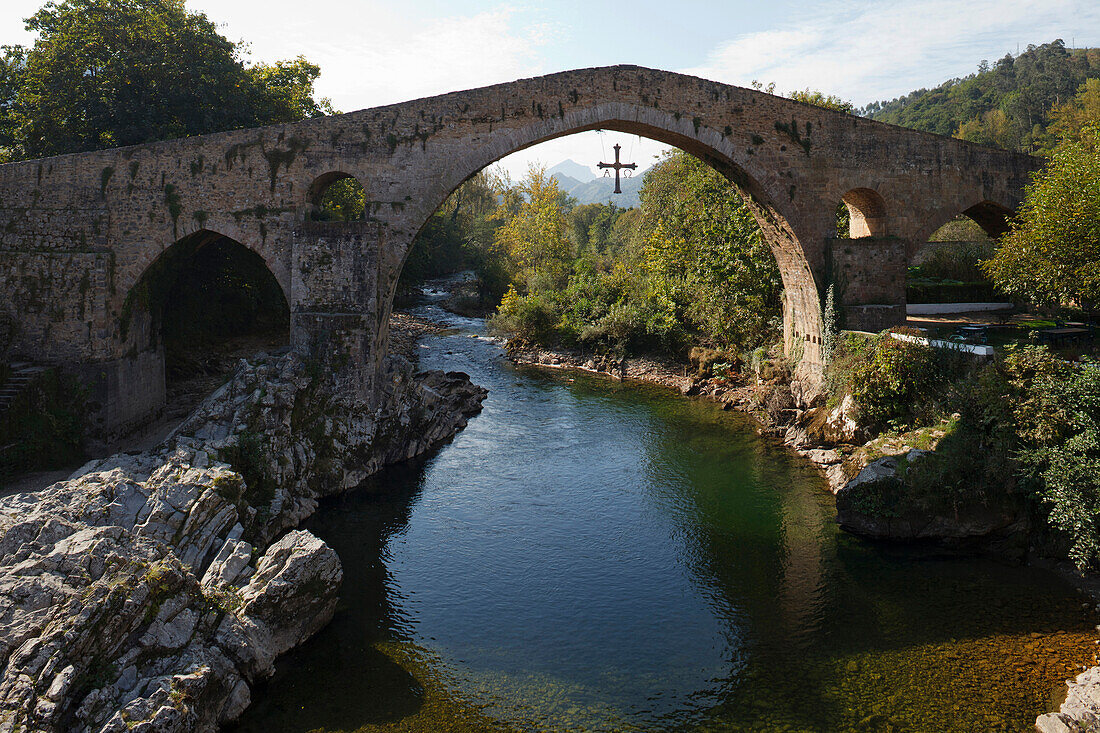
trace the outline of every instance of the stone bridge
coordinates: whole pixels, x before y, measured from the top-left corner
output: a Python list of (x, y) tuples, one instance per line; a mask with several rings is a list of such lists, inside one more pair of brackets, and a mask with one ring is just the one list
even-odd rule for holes
[[(291, 310), (291, 345), (330, 360), (347, 387), (370, 399), (378, 393), (392, 298), (410, 244), (427, 219), (457, 186), (484, 167), (517, 150), (572, 133), (600, 128), (640, 134), (697, 155), (741, 188), (779, 264), (784, 285), (785, 347), (808, 379), (821, 378), (821, 302), (829, 283), (835, 284), (849, 328), (878, 329), (904, 320), (906, 261), (938, 226), (964, 213), (992, 234), (1001, 233), (1038, 161), (1027, 156), (904, 129), (746, 89), (658, 70), (618, 66), (571, 71), (302, 122), (0, 165), (0, 320), (5, 321), (6, 356), (65, 365), (86, 376), (101, 407), (95, 430), (105, 435), (142, 422), (164, 405), (164, 360), (155, 303), (167, 293), (162, 270), (153, 278), (154, 263), (171, 263), (173, 251), (227, 237), (259, 254), (279, 282)], [(368, 198), (364, 221), (342, 223), (309, 220), (327, 185), (349, 175), (359, 180)], [(835, 211), (842, 200), (852, 213), (850, 238), (836, 238)]]

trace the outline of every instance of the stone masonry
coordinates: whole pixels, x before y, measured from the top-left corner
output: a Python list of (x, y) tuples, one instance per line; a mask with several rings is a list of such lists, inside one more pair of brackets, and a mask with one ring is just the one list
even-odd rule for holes
[[(0, 331), (10, 332), (7, 356), (66, 364), (86, 375), (102, 408), (97, 429), (107, 435), (139, 422), (160, 408), (164, 400), (163, 357), (149, 303), (163, 292), (150, 268), (176, 245), (206, 237), (228, 237), (262, 256), (284, 291), (291, 309), (293, 347), (332, 361), (348, 388), (368, 397), (375, 393), (388, 341), (386, 326), (396, 283), (410, 243), (431, 214), (464, 179), (511, 152), (557, 137), (591, 129), (610, 129), (651, 137), (698, 156), (741, 187), (777, 259), (785, 285), (784, 334), (788, 353), (801, 359), (799, 374), (810, 381), (820, 378), (821, 302), (831, 278), (841, 278), (847, 328), (895, 324), (903, 315), (905, 262), (938, 226), (964, 212), (994, 234), (1002, 229), (1038, 162), (1035, 158), (882, 124), (754, 91), (668, 72), (628, 66), (577, 70), (302, 122), (0, 165)], [(308, 215), (329, 183), (347, 175), (359, 179), (367, 193), (366, 219), (355, 223), (308, 222)], [(836, 239), (834, 210), (844, 200), (852, 214), (852, 239)]]

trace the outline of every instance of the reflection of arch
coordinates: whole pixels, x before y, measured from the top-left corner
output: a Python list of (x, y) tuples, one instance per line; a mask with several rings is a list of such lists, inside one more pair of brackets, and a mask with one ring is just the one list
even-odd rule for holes
[(883, 198), (874, 190), (867, 188), (855, 188), (843, 195), (842, 200), (849, 212), (849, 237), (853, 239), (868, 237), (882, 237), (888, 234), (886, 224), (886, 207)]

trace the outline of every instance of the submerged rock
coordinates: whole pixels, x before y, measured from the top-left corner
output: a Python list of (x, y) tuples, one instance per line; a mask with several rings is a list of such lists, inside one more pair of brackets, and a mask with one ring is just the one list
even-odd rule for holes
[(250, 702), (250, 682), (272, 674), (274, 658), (316, 633), (334, 614), (342, 572), (336, 553), (308, 531), (289, 531), (316, 507), (318, 498), (353, 486), (386, 463), (411, 457), (451, 436), (479, 406), (486, 393), (461, 373), (415, 375), (406, 361), (392, 360), (383, 397), (371, 407), (337, 391), (294, 353), (242, 362), (231, 380), (214, 394), (158, 449), (138, 455), (121, 454), (87, 464), (69, 479), (34, 494), (18, 494), (0, 502), (0, 730), (135, 731), (212, 731), (237, 717)]

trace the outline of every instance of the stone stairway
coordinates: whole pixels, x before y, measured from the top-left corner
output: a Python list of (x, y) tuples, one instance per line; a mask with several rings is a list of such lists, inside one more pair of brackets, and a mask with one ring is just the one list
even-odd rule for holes
[(5, 413), (14, 400), (30, 383), (37, 375), (47, 368), (24, 362), (14, 362), (10, 364), (11, 374), (5, 383), (0, 386), (0, 414)]

